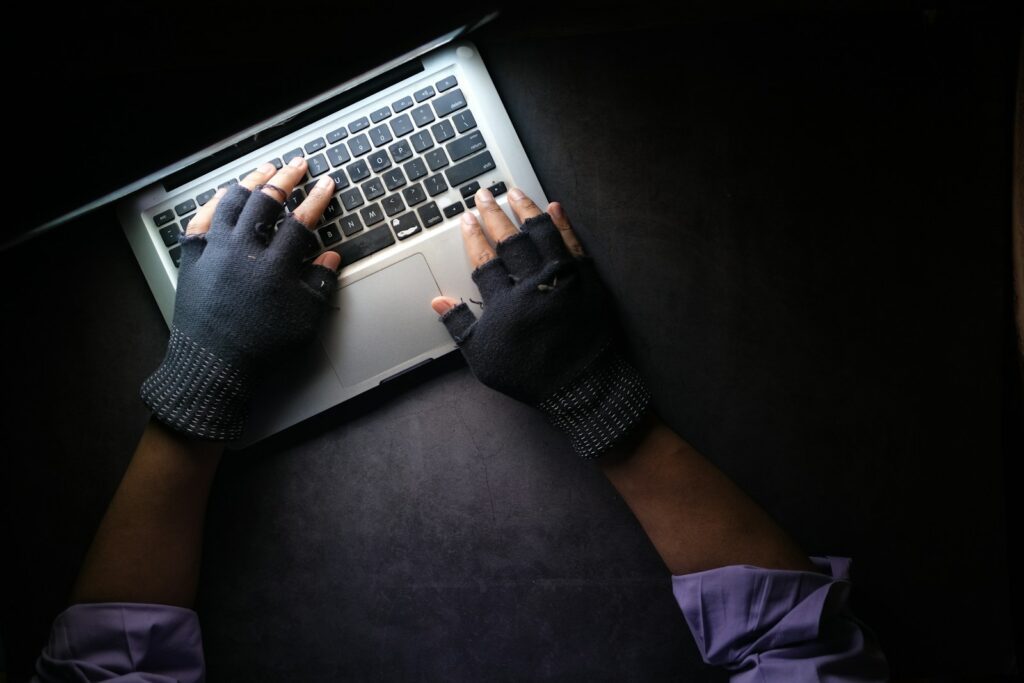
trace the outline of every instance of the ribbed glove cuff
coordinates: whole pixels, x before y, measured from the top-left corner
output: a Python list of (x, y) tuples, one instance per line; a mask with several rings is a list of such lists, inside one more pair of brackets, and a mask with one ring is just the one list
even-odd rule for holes
[(635, 369), (610, 347), (605, 347), (580, 375), (538, 405), (556, 427), (567, 433), (577, 454), (588, 459), (596, 458), (616, 444), (639, 423), (649, 407), (650, 397), (648, 389)]
[(250, 374), (243, 368), (232, 366), (191, 339), (173, 325), (165, 358), (157, 369), (142, 384), (140, 395), (145, 404), (153, 411), (155, 417), (172, 428), (202, 438), (214, 440), (235, 440), (241, 436), (246, 420), (251, 381)]

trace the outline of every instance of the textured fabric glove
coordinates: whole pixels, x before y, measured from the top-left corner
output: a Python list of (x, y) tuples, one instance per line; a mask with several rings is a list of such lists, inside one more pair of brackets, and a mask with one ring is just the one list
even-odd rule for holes
[(612, 342), (613, 319), (609, 297), (589, 257), (575, 257), (569, 252), (550, 216), (546, 212), (523, 222), (521, 232), (496, 244), (497, 257), (476, 268), (471, 275), (483, 296), (483, 311), (479, 320), (463, 301), (440, 317), (478, 379), (487, 386), (541, 409), (556, 426), (567, 433), (576, 452), (585, 458), (596, 458), (626, 435), (641, 420), (649, 404), (649, 392), (636, 371), (616, 351)]
[(242, 436), (252, 387), (270, 359), (313, 339), (338, 279), (335, 270), (306, 262), (320, 247), (312, 232), (289, 213), (275, 233), (275, 225), (283, 206), (268, 194), (232, 184), (217, 207), (208, 233), (180, 237), (181, 259), (170, 339), (164, 361), (140, 388), (141, 398), (161, 422), (188, 434), (212, 440), (233, 440)]

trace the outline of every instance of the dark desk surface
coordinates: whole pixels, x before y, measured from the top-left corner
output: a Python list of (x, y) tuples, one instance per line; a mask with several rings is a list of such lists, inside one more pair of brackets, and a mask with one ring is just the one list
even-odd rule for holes
[[(857, 611), (879, 632), (897, 675), (1007, 671), (1012, 665), (1003, 481), (1012, 106), (1016, 48), (1012, 17), (945, 12), (689, 17), (621, 25), (604, 14), (545, 21), (513, 14), (474, 36), (549, 197), (562, 199), (615, 296), (637, 364), (649, 379), (660, 414), (787, 527), (809, 553), (853, 556)], [(199, 603), (211, 680), (702, 680), (699, 659), (671, 594), (668, 573), (625, 505), (597, 469), (570, 456), (562, 439), (536, 412), (477, 384), (458, 356), (451, 356), (224, 461), (211, 499)], [(136, 390), (163, 355), (167, 330), (111, 212), (99, 211), (2, 257), (5, 377), (4, 446), (9, 532), (3, 634), (12, 681), (25, 674), (62, 605), (90, 539), (148, 417)]]

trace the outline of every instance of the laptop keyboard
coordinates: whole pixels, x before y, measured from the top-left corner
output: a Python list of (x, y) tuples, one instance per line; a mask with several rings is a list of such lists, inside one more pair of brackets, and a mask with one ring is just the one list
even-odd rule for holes
[[(323, 249), (334, 249), (340, 253), (344, 267), (435, 226), (475, 205), (473, 195), (481, 186), (477, 178), (497, 167), (454, 75), (450, 75), (431, 85), (415, 90), (387, 105), (338, 127), (335, 123), (320, 135), (269, 160), (279, 169), (299, 155), (307, 159), (307, 174), (285, 202), (284, 211), (293, 212), (324, 173), (333, 177), (337, 188), (315, 230)], [(181, 263), (178, 239), (198, 209), (212, 198), (217, 189), (243, 180), (254, 169), (179, 201), (172, 207), (153, 216), (153, 221), (176, 267)], [(460, 197), (440, 208), (434, 198), (456, 187)], [(503, 181), (488, 186), (496, 197), (508, 189)]]

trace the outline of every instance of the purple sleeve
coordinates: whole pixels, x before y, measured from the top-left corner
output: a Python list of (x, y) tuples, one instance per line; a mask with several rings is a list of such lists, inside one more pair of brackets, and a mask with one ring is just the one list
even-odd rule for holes
[(53, 623), (49, 642), (38, 659), (32, 683), (116, 681), (120, 683), (201, 683), (206, 678), (198, 616), (190, 609), (165, 605), (133, 603), (94, 603), (73, 605), (60, 614)]
[(737, 565), (672, 577), (673, 591), (705, 662), (729, 670), (732, 683), (761, 683), (769, 681), (886, 681), (888, 676), (887, 663), (870, 630), (852, 615), (847, 604), (849, 593), (849, 558), (833, 557), (812, 559), (819, 572), (779, 570)]

